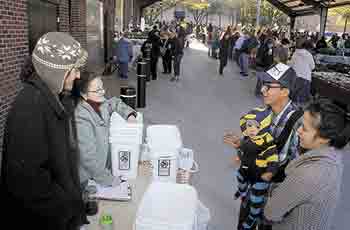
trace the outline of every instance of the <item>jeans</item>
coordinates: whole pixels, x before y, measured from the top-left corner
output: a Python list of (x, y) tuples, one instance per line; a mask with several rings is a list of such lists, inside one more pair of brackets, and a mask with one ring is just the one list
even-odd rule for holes
[(128, 63), (123, 63), (119, 62), (119, 66), (120, 68), (119, 73), (119, 77), (123, 79), (127, 79), (128, 77)]
[(179, 76), (180, 74), (180, 68), (181, 62), (183, 55), (181, 54), (174, 57), (174, 74), (175, 76)]
[(241, 70), (241, 74), (246, 75), (248, 75), (249, 59), (249, 55), (243, 52), (243, 53), (240, 54), (239, 61), (239, 65)]

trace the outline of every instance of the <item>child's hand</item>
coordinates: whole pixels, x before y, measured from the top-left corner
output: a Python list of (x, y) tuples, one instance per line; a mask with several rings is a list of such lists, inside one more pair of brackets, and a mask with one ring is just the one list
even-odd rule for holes
[(267, 173), (262, 174), (261, 178), (265, 181), (270, 182), (268, 181), (272, 181), (271, 180), (273, 176), (274, 175), (270, 172), (265, 172)]
[(240, 146), (240, 137), (237, 135), (232, 134), (234, 133), (225, 133), (224, 136), (224, 143), (232, 146), (235, 148), (239, 148)]

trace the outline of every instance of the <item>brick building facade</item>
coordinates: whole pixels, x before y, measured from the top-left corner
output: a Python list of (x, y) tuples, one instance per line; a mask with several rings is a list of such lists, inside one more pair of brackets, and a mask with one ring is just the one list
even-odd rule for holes
[[(4, 128), (7, 115), (14, 100), (17, 94), (21, 89), (21, 82), (19, 78), (19, 74), (25, 58), (30, 52), (30, 37), (33, 36), (33, 29), (38, 29), (32, 27), (41, 24), (45, 24), (45, 11), (39, 11), (32, 14), (29, 10), (31, 10), (30, 6), (39, 4), (48, 5), (51, 7), (56, 7), (57, 27), (49, 31), (57, 30), (64, 32), (68, 32), (81, 43), (83, 47), (87, 48), (86, 21), (86, 16), (87, 12), (86, 8), (87, 0), (0, 0), (0, 163), (1, 161)], [(105, 26), (106, 30), (105, 35), (107, 42), (111, 42), (111, 39), (113, 31), (107, 28), (112, 28), (114, 20), (108, 20), (108, 17), (114, 18), (114, 14), (113, 9), (115, 6), (114, 0), (101, 0), (104, 4), (104, 14), (108, 15)], [(32, 16), (39, 12), (42, 22), (34, 23), (30, 21)], [(38, 30), (39, 31), (36, 35), (40, 37), (43, 33), (48, 31)], [(108, 50), (108, 46), (105, 48)]]

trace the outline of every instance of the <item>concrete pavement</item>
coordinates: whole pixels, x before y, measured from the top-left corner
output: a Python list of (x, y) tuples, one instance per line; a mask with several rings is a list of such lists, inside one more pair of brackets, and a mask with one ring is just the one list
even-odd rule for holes
[[(254, 96), (255, 79), (253, 75), (247, 78), (241, 77), (235, 63), (229, 62), (224, 72), (224, 76), (218, 76), (218, 61), (208, 57), (205, 47), (198, 43), (194, 43), (191, 49), (186, 49), (182, 64), (182, 72), (180, 81), (176, 83), (169, 82), (170, 76), (159, 74), (159, 79), (150, 83), (147, 88), (147, 107), (141, 110), (144, 114), (146, 124), (176, 124), (180, 129), (185, 146), (194, 149), (196, 159), (200, 166), (200, 173), (194, 177), (193, 183), (199, 193), (200, 200), (210, 209), (212, 218), (210, 223), (209, 230), (223, 230), (236, 229), (239, 202), (232, 199), (236, 186), (233, 173), (235, 167), (231, 164), (230, 159), (234, 151), (223, 144), (223, 133), (227, 130), (239, 131), (239, 117), (253, 107), (261, 103)], [(350, 175), (350, 155), (344, 155), (344, 162), (345, 166), (343, 190), (341, 201), (335, 219), (333, 229), (340, 230), (348, 229), (346, 220), (350, 218), (350, 199), (346, 196), (350, 191), (350, 183), (345, 175)], [(105, 81), (107, 88), (113, 87), (112, 94), (119, 94), (119, 90), (115, 80), (107, 77)], [(135, 74), (132, 74), (129, 84), (136, 87)]]

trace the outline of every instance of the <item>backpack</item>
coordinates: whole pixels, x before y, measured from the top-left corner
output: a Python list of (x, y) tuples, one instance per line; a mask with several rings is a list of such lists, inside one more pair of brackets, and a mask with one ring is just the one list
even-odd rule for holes
[(250, 53), (252, 49), (256, 48), (258, 45), (258, 43), (257, 39), (253, 38), (248, 38), (248, 39), (244, 41), (241, 48), (241, 52), (248, 53), (248, 54)]

